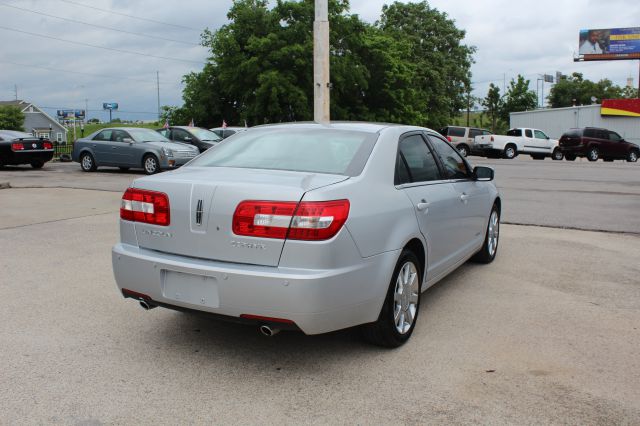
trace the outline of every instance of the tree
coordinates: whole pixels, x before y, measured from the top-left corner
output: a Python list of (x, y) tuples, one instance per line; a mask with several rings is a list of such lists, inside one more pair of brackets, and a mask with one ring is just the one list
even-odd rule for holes
[(509, 113), (535, 109), (537, 105), (537, 96), (535, 92), (529, 89), (530, 80), (525, 80), (522, 75), (518, 75), (516, 80), (512, 79), (504, 97), (504, 99), (500, 111), (500, 117), (505, 123), (509, 123)]
[(491, 131), (495, 133), (497, 132), (497, 126), (500, 119), (500, 113), (503, 109), (503, 101), (500, 95), (500, 91), (499, 87), (491, 83), (486, 97), (483, 99), (482, 104), (486, 110), (485, 112), (489, 117), (491, 124)]
[(592, 103), (591, 97), (595, 97), (598, 102), (604, 99), (619, 99), (623, 97), (623, 90), (619, 86), (615, 85), (608, 79), (602, 79), (596, 83), (583, 78), (581, 73), (574, 72), (571, 76), (563, 76), (561, 80), (554, 85), (550, 91), (548, 98), (550, 104), (553, 108), (566, 107), (574, 105), (588, 105)]
[(170, 106), (165, 105), (161, 107), (161, 113), (160, 115), (161, 119), (159, 124), (163, 126), (166, 121), (171, 125), (187, 125), (193, 117), (189, 117), (188, 111), (184, 107)]
[(24, 114), (18, 107), (12, 106), (0, 106), (0, 129), (9, 130), (24, 131), (23, 127), (25, 118)]
[(622, 98), (629, 99), (634, 99), (639, 97), (638, 94), (638, 88), (634, 88), (630, 86), (625, 86), (621, 93), (622, 97)]

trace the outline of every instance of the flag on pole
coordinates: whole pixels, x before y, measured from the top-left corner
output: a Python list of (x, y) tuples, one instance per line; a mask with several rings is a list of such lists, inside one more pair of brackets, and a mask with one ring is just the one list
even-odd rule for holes
[(228, 128), (227, 127), (227, 124), (225, 120), (223, 118), (222, 127), (224, 129)]
[(165, 121), (163, 128), (166, 129), (167, 129), (171, 126), (169, 124), (168, 117)]
[(192, 118), (188, 125), (190, 127), (194, 127), (195, 125), (194, 126), (194, 122), (193, 118)]

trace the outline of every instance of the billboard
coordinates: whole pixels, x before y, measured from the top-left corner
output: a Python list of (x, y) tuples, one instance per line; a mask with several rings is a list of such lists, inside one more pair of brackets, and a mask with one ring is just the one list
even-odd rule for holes
[(632, 28), (594, 29), (586, 29), (580, 30), (579, 39), (579, 53), (580, 59), (585, 61), (604, 60), (640, 59), (640, 27)]
[(84, 120), (85, 118), (85, 110), (78, 110), (66, 109), (64, 110), (57, 110), (57, 116), (59, 119), (66, 120)]
[(601, 106), (601, 116), (617, 116), (640, 117), (640, 99), (603, 99)]
[(118, 108), (118, 103), (113, 103), (113, 102), (111, 103), (103, 103), (103, 110), (117, 110)]

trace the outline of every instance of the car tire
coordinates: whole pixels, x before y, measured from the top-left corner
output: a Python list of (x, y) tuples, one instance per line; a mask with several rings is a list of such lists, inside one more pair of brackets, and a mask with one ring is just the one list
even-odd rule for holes
[(482, 248), (472, 257), (473, 261), (486, 264), (491, 263), (496, 257), (499, 241), (500, 215), (498, 207), (494, 204), (490, 214), (484, 241)]
[(599, 151), (597, 147), (592, 147), (588, 149), (587, 153), (587, 157), (588, 161), (594, 162), (598, 160), (599, 158)]
[(517, 155), (517, 150), (516, 146), (512, 144), (508, 144), (504, 149), (503, 153), (503, 157), (507, 159), (512, 159), (516, 157)]
[(531, 155), (532, 159), (537, 160), (544, 160), (545, 158), (545, 156), (543, 155)]
[(80, 155), (80, 164), (83, 171), (88, 172), (94, 172), (97, 168), (96, 166), (94, 157), (89, 153), (86, 152)]
[(459, 144), (456, 148), (460, 154), (464, 157), (467, 157), (469, 154), (469, 148), (467, 145), (463, 144)]
[(564, 156), (563, 152), (556, 148), (553, 152), (551, 158), (556, 161), (561, 161), (564, 157)]
[(394, 348), (403, 345), (410, 337), (415, 327), (419, 313), (422, 277), (422, 273), (420, 263), (417, 257), (412, 251), (404, 249), (401, 253), (393, 273), (391, 281), (380, 313), (376, 322), (362, 326), (363, 337), (369, 342), (379, 346)]
[(159, 172), (160, 170), (159, 164), (158, 160), (156, 156), (152, 154), (148, 154), (143, 157), (142, 165), (144, 170), (147, 175), (151, 175)]
[(32, 168), (37, 169), (41, 169), (44, 165), (45, 164), (43, 161), (37, 160), (39, 161), (32, 161), (30, 164)]
[(131, 168), (127, 167), (124, 167), (120, 166), (119, 169), (124, 172), (128, 171)]
[(629, 162), (636, 162), (638, 161), (639, 153), (637, 150), (633, 149), (632, 151), (631, 149), (627, 155), (626, 161)]
[(566, 154), (565, 156), (565, 160), (570, 161), (575, 161), (576, 159), (576, 155), (572, 154)]

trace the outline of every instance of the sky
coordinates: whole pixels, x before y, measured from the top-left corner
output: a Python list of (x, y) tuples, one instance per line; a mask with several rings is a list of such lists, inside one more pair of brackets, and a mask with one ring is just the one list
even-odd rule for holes
[[(88, 116), (108, 120), (108, 113), (102, 111), (102, 102), (117, 102), (120, 110), (113, 116), (134, 120), (151, 120), (157, 118), (157, 92), (156, 77), (159, 73), (160, 105), (181, 105), (182, 75), (201, 70), (209, 52), (199, 44), (201, 31), (205, 28), (215, 30), (226, 23), (231, 0), (189, 0), (181, 2), (142, 0), (0, 0), (0, 100), (14, 100), (17, 86), (18, 98), (32, 102), (54, 115), (57, 109), (89, 109)], [(474, 95), (484, 97), (491, 82), (501, 87), (520, 73), (531, 81), (530, 88), (538, 93), (542, 88), (535, 85), (541, 74), (582, 72), (586, 78), (595, 81), (606, 78), (621, 86), (626, 85), (628, 77), (633, 77), (634, 87), (638, 85), (639, 61), (573, 62), (578, 49), (578, 32), (584, 28), (612, 28), (640, 26), (640, 2), (636, 0), (580, 1), (567, 2), (544, 0), (485, 0), (481, 2), (450, 0), (433, 0), (428, 3), (455, 21), (457, 27), (467, 32), (463, 43), (477, 47), (472, 68)], [(351, 11), (367, 22), (376, 22), (385, 0), (351, 0)], [(543, 88), (546, 97), (551, 86), (547, 82)]]

